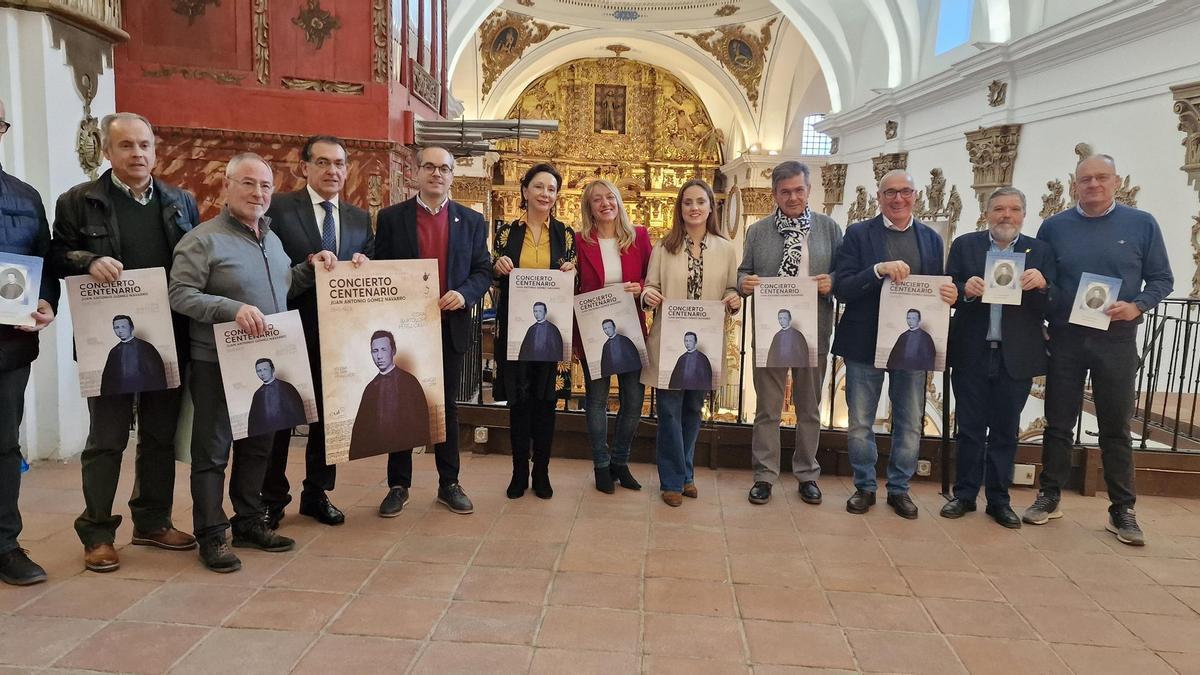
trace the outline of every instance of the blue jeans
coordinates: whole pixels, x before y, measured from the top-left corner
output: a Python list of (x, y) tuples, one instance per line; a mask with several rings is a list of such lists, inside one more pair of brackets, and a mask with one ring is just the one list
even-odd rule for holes
[(703, 402), (709, 392), (702, 390), (660, 390), (657, 395), (658, 426), (657, 433), (657, 463), (661, 488), (665, 492), (681, 492), (684, 484), (694, 482), (694, 450), (700, 427)]
[(923, 408), (926, 371), (888, 371), (867, 364), (846, 360), (846, 396), (849, 412), (848, 440), (849, 454), (856, 488), (868, 492), (877, 491), (876, 468), (878, 452), (873, 428), (885, 373), (889, 376), (889, 397), (891, 402), (892, 420), (891, 450), (887, 471), (887, 491), (889, 495), (906, 493), (909, 489), (909, 480), (916, 470), (923, 419)]
[(622, 465), (628, 464), (632, 440), (640, 420), (646, 389), (640, 382), (640, 370), (617, 374), (619, 407), (616, 417), (616, 426), (612, 445), (607, 444), (607, 430), (608, 424), (607, 411), (611, 377), (592, 380), (585, 360), (583, 364), (586, 390), (586, 417), (588, 436), (592, 451), (594, 467), (601, 470), (611, 464)]

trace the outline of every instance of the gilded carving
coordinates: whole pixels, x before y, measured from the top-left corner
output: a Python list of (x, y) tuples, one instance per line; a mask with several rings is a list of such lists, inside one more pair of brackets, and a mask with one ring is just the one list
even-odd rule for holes
[(974, 179), (972, 186), (976, 193), (980, 214), (976, 223), (977, 229), (982, 229), (987, 225), (984, 206), (988, 195), (998, 187), (1011, 186), (1021, 127), (1018, 123), (984, 128), (966, 133), (966, 147), (973, 169)]
[(1044, 415), (1034, 420), (1023, 430), (1018, 434), (1018, 442), (1030, 442), (1041, 438), (1046, 427), (1047, 421)]
[(257, 79), (260, 84), (268, 84), (270, 75), (269, 30), (268, 7), (268, 0), (253, 0), (253, 63)]
[(731, 4), (725, 4), (719, 8), (714, 12), (714, 16), (721, 17), (727, 17), (732, 15), (739, 10), (738, 6)]
[(333, 31), (341, 27), (341, 22), (336, 16), (321, 7), (318, 0), (307, 0), (306, 6), (301, 9), (296, 17), (292, 18), (292, 23), (304, 31), (307, 42), (312, 43), (316, 50), (320, 50)]
[[(945, 193), (946, 181), (942, 169), (934, 167), (930, 172), (930, 182), (926, 189), (919, 192), (914, 201), (914, 217), (935, 226), (943, 236), (946, 243), (953, 241), (962, 209), (962, 203), (956, 186), (952, 186), (948, 198)], [(944, 228), (940, 225), (944, 223)]]
[(377, 173), (373, 173), (368, 176), (367, 185), (367, 201), (368, 209), (372, 223), (376, 221), (377, 215), (383, 206), (383, 176)]
[(1193, 278), (1193, 286), (1190, 295), (1193, 298), (1200, 298), (1200, 215), (1193, 216), (1194, 222), (1191, 228), (1191, 235), (1190, 239), (1194, 251), (1193, 256), (1193, 260), (1196, 267)]
[(1004, 105), (1006, 100), (1008, 84), (999, 80), (993, 80), (989, 85), (987, 99), (989, 107), (999, 107)]
[(360, 96), (364, 94), (365, 85), (360, 83), (285, 77), (281, 81), (283, 88), (291, 90), (312, 91), (344, 95), (353, 95)]
[[(1131, 183), (1131, 176), (1125, 175), (1121, 185), (1114, 191), (1114, 201), (1136, 209), (1137, 203), (1137, 196), (1141, 188)], [(1077, 158), (1077, 163), (1097, 154), (1091, 144), (1084, 142), (1080, 142), (1073, 148)], [(1072, 208), (1078, 203), (1075, 174), (1071, 171), (1068, 175), (1070, 201), (1068, 207)]]
[(824, 212), (827, 216), (832, 214), (834, 207), (843, 203), (843, 198), (847, 167), (847, 164), (827, 164), (821, 171), (824, 194)]
[(373, 48), (372, 61), (373, 77), (375, 82), (384, 83), (388, 82), (391, 68), (390, 32), (389, 23), (389, 0), (372, 0), (372, 16)]
[(776, 205), (770, 188), (760, 188), (744, 187), (740, 189), (741, 199), (741, 212), (756, 220), (772, 212)]
[(431, 75), (428, 71), (414, 60), (410, 59), (410, 70), (413, 76), (412, 93), (436, 111), (440, 109), (441, 95), (441, 86), (438, 80)]
[(897, 153), (880, 154), (872, 159), (873, 171), (876, 183), (882, 180), (883, 176), (888, 172), (894, 170), (902, 170), (907, 169), (907, 164), (908, 152), (899, 152)]
[(947, 202), (946, 213), (948, 220), (952, 223), (956, 225), (960, 218), (963, 207), (962, 201), (956, 186), (952, 186), (950, 195)]
[(677, 35), (691, 39), (702, 49), (714, 56), (735, 78), (745, 93), (752, 106), (757, 110), (759, 99), (759, 85), (766, 61), (766, 52), (771, 39), (771, 29), (778, 18), (772, 18), (760, 27), (757, 36), (743, 25), (732, 25), (722, 26), (716, 29), (699, 33), (676, 33)]
[(614, 57), (620, 57), (620, 55), (631, 50), (631, 48), (625, 45), (621, 44), (613, 44), (605, 46), (605, 49), (613, 53)]
[(555, 31), (568, 30), (568, 26), (543, 24), (526, 15), (505, 11), (492, 12), (480, 27), (479, 32), (481, 48), (481, 57), (484, 79), (481, 89), (482, 95), (487, 96), (500, 75), (521, 57), (528, 48), (545, 40)]
[(1185, 149), (1184, 165), (1180, 168), (1188, 175), (1189, 183), (1200, 192), (1200, 82), (1171, 87), (1175, 99), (1173, 110), (1179, 117), (1178, 130), (1186, 134), (1182, 143)]
[(1063, 196), (1064, 188), (1062, 180), (1054, 179), (1047, 182), (1047, 186), (1048, 192), (1042, 196), (1042, 208), (1039, 214), (1041, 218), (1045, 219), (1062, 211), (1067, 207)]
[(182, 67), (164, 66), (157, 70), (149, 70), (142, 66), (142, 73), (143, 77), (160, 78), (166, 78), (177, 75), (187, 80), (206, 80), (223, 85), (239, 84), (247, 76), (222, 71), (197, 69)]
[(856, 187), (856, 195), (847, 212), (847, 222), (852, 223), (867, 220), (878, 214), (877, 203), (874, 197), (869, 197), (865, 187), (860, 185)]
[(884, 134), (885, 132), (885, 140), (891, 140), (895, 139), (898, 133), (898, 122), (889, 119), (885, 124)]
[(171, 11), (182, 16), (186, 17), (189, 26), (193, 25), (196, 19), (204, 15), (209, 4), (220, 7), (220, 0), (172, 0)]

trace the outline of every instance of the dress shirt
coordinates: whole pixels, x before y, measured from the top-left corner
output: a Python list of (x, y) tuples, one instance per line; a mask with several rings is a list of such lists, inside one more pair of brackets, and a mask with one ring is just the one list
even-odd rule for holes
[(416, 197), (417, 204), (432, 215), (438, 215), (442, 209), (446, 207), (449, 201), (449, 195), (445, 196), (440, 204), (436, 207), (432, 207), (426, 204), (421, 198), (419, 192)]
[(333, 206), (332, 213), (335, 226), (335, 247), (332, 252), (336, 255), (341, 240), (340, 225), (340, 196), (336, 195), (327, 200), (316, 192), (310, 185), (306, 187), (311, 199), (317, 227), (316, 231), (318, 240), (323, 240), (323, 226), (326, 213), (322, 203), (328, 200)]
[(115, 171), (111, 171), (110, 174), (112, 183), (119, 189), (126, 194), (132, 199), (143, 206), (147, 205), (153, 197), (153, 191), (154, 187), (153, 180), (151, 179), (144, 193), (140, 196), (134, 193), (133, 189), (119, 179)]
[(1097, 218), (1109, 215), (1116, 207), (1117, 201), (1114, 199), (1110, 204), (1105, 211), (1094, 216), (1087, 214), (1079, 204), (1076, 204), (1076, 211), (1085, 218)]

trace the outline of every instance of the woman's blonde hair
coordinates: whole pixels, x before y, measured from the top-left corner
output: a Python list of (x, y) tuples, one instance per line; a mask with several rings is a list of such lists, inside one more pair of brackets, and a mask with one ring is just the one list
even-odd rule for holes
[(596, 224), (591, 212), (590, 199), (600, 188), (606, 188), (615, 196), (617, 205), (617, 220), (616, 237), (619, 251), (624, 252), (635, 242), (635, 230), (627, 212), (619, 190), (613, 183), (603, 179), (598, 179), (588, 184), (581, 195), (581, 226), (578, 234), (584, 240), (592, 244), (597, 244), (597, 239), (595, 234)]

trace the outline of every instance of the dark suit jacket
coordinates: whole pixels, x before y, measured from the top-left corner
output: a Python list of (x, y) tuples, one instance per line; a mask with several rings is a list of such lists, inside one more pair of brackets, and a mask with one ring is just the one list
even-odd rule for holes
[[(1019, 379), (1035, 377), (1046, 373), (1047, 360), (1042, 328), (1051, 300), (1058, 293), (1055, 284), (1056, 274), (1054, 253), (1046, 242), (1020, 234), (1012, 250), (1026, 253), (1025, 269), (1039, 269), (1049, 284), (1045, 290), (1023, 292), (1021, 305), (1005, 305), (1002, 309), (1001, 333), (1004, 362), (1011, 377)], [(989, 347), (986, 341), (991, 305), (983, 303), (978, 299), (966, 302), (964, 288), (967, 280), (973, 276), (983, 277), (987, 252), (990, 246), (988, 231), (968, 233), (956, 238), (951, 246), (947, 270), (960, 290), (951, 322), (948, 346), (948, 362), (951, 367), (972, 367), (982, 362)]]
[(697, 350), (692, 352), (684, 352), (678, 359), (669, 382), (669, 388), (673, 390), (700, 390), (709, 391), (713, 390), (711, 365), (707, 355)]
[(547, 320), (540, 325), (536, 322), (530, 325), (522, 342), (518, 358), (522, 361), (544, 361), (557, 362), (562, 360), (563, 345), (561, 332), (555, 325)]
[[(450, 339), (446, 346), (463, 355), (471, 345), (471, 308), (478, 304), (492, 283), (492, 265), (487, 243), (488, 227), (481, 214), (452, 200), (446, 205), (449, 210), (448, 254), (447, 287), (462, 294), (467, 305), (464, 309), (441, 314), (444, 330), (448, 332)], [(407, 201), (382, 209), (378, 215), (375, 243), (375, 258), (381, 260), (399, 260), (428, 258), (419, 251), (416, 220), (417, 204), (414, 196)]]
[(778, 331), (773, 337), (769, 349), (766, 363), (767, 367), (809, 367), (809, 356), (807, 343), (802, 333), (793, 327)]
[(914, 330), (906, 330), (897, 339), (890, 353), (886, 366), (888, 370), (923, 371), (932, 371), (936, 364), (936, 347), (930, 334), (921, 328)]
[(295, 386), (286, 381), (277, 378), (269, 384), (263, 384), (254, 393), (248, 415), (247, 426), (248, 436), (255, 436), (295, 427), (307, 423), (303, 400)]
[[(306, 261), (308, 256), (322, 251), (321, 229), (316, 220), (308, 188), (274, 195), (266, 215), (271, 219), (270, 228), (279, 238), (293, 265)], [(356, 252), (374, 258), (374, 238), (368, 212), (340, 199), (339, 204), (340, 228), (337, 256), (339, 260), (348, 261)], [(314, 384), (320, 392), (319, 363), (320, 352), (315, 289), (310, 289), (288, 300), (288, 309), (299, 309), (314, 376)]]
[[(835, 259), (833, 273), (833, 293), (844, 306), (843, 314), (838, 324), (832, 349), (834, 354), (859, 363), (873, 364), (877, 338), (880, 291), (883, 282), (874, 275), (873, 265), (889, 260), (886, 246), (884, 217), (879, 215), (872, 219), (853, 224), (847, 229)], [(914, 221), (922, 268), (919, 273), (925, 275), (943, 275), (944, 248), (940, 235), (930, 227), (918, 221)]]
[(419, 381), (410, 373), (396, 367), (387, 374), (377, 374), (364, 389), (353, 425), (348, 457), (352, 460), (400, 450), (429, 445), (430, 437), (428, 402)]
[(615, 336), (606, 340), (602, 347), (601, 360), (601, 377), (608, 377), (615, 374), (637, 371), (641, 369), (641, 359), (636, 347), (632, 341), (626, 335), (616, 334)]
[(100, 395), (115, 395), (167, 389), (167, 382), (164, 364), (160, 354), (150, 343), (134, 336), (129, 343), (119, 343), (111, 349), (102, 372)]

